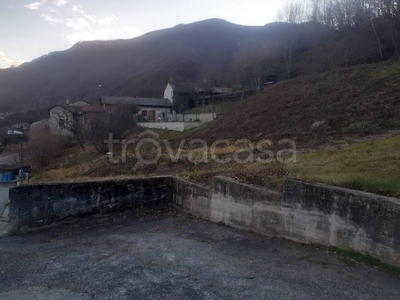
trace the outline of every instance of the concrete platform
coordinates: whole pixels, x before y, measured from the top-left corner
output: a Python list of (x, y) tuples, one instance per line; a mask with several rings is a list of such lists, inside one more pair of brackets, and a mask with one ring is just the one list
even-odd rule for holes
[(94, 217), (29, 234), (7, 237), (0, 240), (0, 299), (147, 299), (400, 299), (400, 280), (383, 271), (353, 260), (310, 247), (278, 239), (272, 239), (182, 215), (171, 208), (169, 212), (152, 211), (119, 213)]

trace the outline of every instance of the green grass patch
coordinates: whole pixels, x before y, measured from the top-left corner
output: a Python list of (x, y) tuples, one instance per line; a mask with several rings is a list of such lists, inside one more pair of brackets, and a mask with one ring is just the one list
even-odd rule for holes
[(400, 197), (400, 181), (388, 181), (380, 180), (375, 178), (361, 177), (355, 177), (353, 178), (349, 178), (341, 183), (342, 185), (349, 188), (366, 191), (370, 191), (374, 192), (378, 194), (396, 197)]
[(399, 77), (400, 76), (400, 72), (399, 65), (392, 62), (386, 62), (381, 64), (379, 68), (375, 68), (370, 74), (371, 78), (379, 80), (379, 79), (383, 79), (395, 77)]
[(298, 154), (298, 162), (288, 166), (288, 171), (299, 178), (305, 180), (316, 181), (369, 192), (377, 193), (383, 195), (395, 197), (400, 197), (400, 137), (394, 137), (367, 143), (355, 145), (342, 149), (326, 150), (313, 153)]

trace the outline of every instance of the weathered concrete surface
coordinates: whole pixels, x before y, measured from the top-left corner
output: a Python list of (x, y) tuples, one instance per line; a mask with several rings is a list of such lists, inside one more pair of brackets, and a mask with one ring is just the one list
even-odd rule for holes
[(29, 186), (10, 189), (10, 216), (11, 224), (22, 226), (35, 226), (62, 220), (72, 216), (117, 209), (126, 209), (143, 204), (164, 205), (172, 202), (185, 212), (216, 222), (221, 222), (239, 229), (248, 230), (270, 236), (276, 236), (307, 243), (317, 243), (368, 254), (389, 264), (400, 267), (400, 200), (319, 184), (310, 184), (295, 180), (286, 180), (283, 194), (241, 183), (222, 177), (214, 177), (212, 190), (174, 177), (158, 177), (151, 178), (111, 181)]
[(400, 279), (392, 277), (382, 271), (351, 260), (309, 247), (278, 239), (272, 239), (184, 216), (179, 216), (174, 212), (160, 216), (156, 210), (151, 213), (128, 212), (87, 218), (75, 223), (32, 234), (9, 237), (0, 240), (0, 299), (8, 300), (43, 299), (119, 299), (284, 299), (400, 299)]
[(200, 126), (203, 124), (200, 122), (146, 122), (142, 123), (137, 123), (138, 127), (144, 128), (155, 129), (162, 129), (167, 130), (178, 131), (182, 132), (186, 130), (189, 130)]
[(176, 179), (178, 197), (176, 195), (173, 203), (188, 213), (203, 217), (215, 222), (220, 222), (239, 229), (248, 230), (270, 236), (276, 236), (306, 243), (316, 243), (333, 246), (347, 250), (352, 250), (368, 254), (389, 264), (400, 267), (400, 200), (350, 190), (317, 184), (310, 184), (295, 180), (286, 180), (284, 194), (240, 183), (224, 177), (215, 177), (213, 181), (213, 188), (212, 193), (195, 185)]
[(212, 197), (212, 190), (194, 183), (189, 182), (181, 179), (182, 178), (174, 177), (174, 201), (173, 203), (185, 212), (199, 217), (210, 218), (211, 205), (210, 200)]
[(369, 254), (387, 263), (400, 267), (400, 200), (363, 192), (319, 184), (313, 184), (291, 179), (285, 180), (283, 204), (288, 207), (286, 214), (292, 216), (285, 218), (285, 227), (286, 235), (293, 240), (330, 245), (343, 249), (352, 250)]
[(213, 183), (213, 195), (211, 201), (211, 219), (217, 222), (222, 222), (228, 225), (241, 229), (252, 230), (256, 232), (272, 236), (280, 236), (281, 220), (280, 211), (282, 207), (282, 193), (255, 187), (251, 185), (241, 184), (228, 178), (222, 177), (215, 177)]
[(120, 180), (59, 184), (27, 185), (10, 189), (10, 210), (9, 217), (10, 221), (13, 226), (35, 226), (62, 220), (68, 217), (118, 209), (127, 209), (141, 205), (164, 205), (172, 202), (173, 194), (173, 179), (169, 177), (153, 177), (155, 178)]

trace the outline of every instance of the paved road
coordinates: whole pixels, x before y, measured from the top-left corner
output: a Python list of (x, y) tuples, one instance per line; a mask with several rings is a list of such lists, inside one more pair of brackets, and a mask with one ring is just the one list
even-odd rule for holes
[(159, 216), (155, 213), (143, 216), (133, 212), (83, 219), (77, 223), (61, 226), (32, 234), (8, 237), (0, 239), (0, 299), (8, 300), (31, 299), (164, 299), (375, 299), (400, 299), (400, 280), (382, 271), (344, 257), (338, 256), (313, 248), (278, 239), (271, 239), (173, 213)]

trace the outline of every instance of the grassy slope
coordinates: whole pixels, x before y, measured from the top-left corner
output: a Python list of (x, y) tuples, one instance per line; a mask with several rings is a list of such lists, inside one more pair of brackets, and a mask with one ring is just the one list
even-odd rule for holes
[[(284, 169), (278, 163), (268, 164), (229, 164), (225, 165), (211, 164), (190, 164), (182, 162), (172, 165), (166, 165), (160, 164), (147, 170), (132, 171), (133, 162), (129, 159), (127, 164), (110, 164), (104, 155), (97, 154), (88, 148), (84, 153), (77, 148), (76, 153), (62, 158), (63, 163), (61, 167), (51, 168), (43, 172), (37, 173), (32, 182), (70, 181), (92, 180), (107, 177), (122, 178), (126, 177), (170, 174), (182, 176), (192, 181), (209, 184), (214, 175), (223, 175), (238, 179), (240, 181), (280, 189), (284, 175), (297, 177), (304, 180), (321, 182), (400, 198), (400, 138), (398, 136), (350, 146), (340, 149), (334, 149), (308, 153), (302, 153), (298, 155), (297, 162), (289, 165)], [(235, 149), (226, 148), (218, 151), (222, 153), (232, 153)]]
[[(400, 129), (400, 62), (389, 62), (380, 64), (358, 66), (281, 82), (257, 95), (242, 102), (230, 113), (199, 133), (196, 137), (210, 141), (220, 138), (227, 138), (233, 140), (241, 138), (248, 138), (255, 140), (266, 138), (276, 141), (282, 138), (290, 138), (296, 141), (299, 146), (312, 147), (349, 137), (359, 137), (383, 132), (393, 129)], [(312, 124), (319, 121), (324, 121), (323, 125), (313, 129)]]
[[(210, 145), (216, 138), (229, 138), (233, 141), (238, 138), (249, 138), (256, 140), (263, 138), (277, 139), (284, 138), (293, 138), (300, 147), (319, 149), (321, 144), (337, 145), (339, 140), (341, 144), (349, 137), (366, 137), (372, 134), (383, 133), (393, 129), (400, 129), (400, 64), (396, 62), (372, 65), (365, 65), (297, 79), (280, 83), (258, 95), (238, 104), (237, 108), (214, 123), (187, 132), (155, 131), (160, 134), (160, 139), (167, 139), (176, 147), (181, 139), (204, 138)], [(299, 154), (298, 163), (288, 166), (289, 173), (302, 179), (323, 182), (393, 196), (400, 197), (400, 137), (393, 137), (342, 148)], [(86, 179), (110, 176), (121, 176), (167, 174), (175, 174), (182, 175), (196, 181), (204, 182), (217, 174), (231, 176), (250, 183), (270, 185), (264, 179), (279, 172), (279, 167), (266, 165), (227, 165), (221, 166), (209, 164), (193, 166), (187, 163), (171, 164), (167, 160), (163, 163), (139, 172), (132, 172), (132, 163), (121, 165), (112, 165), (102, 156), (85, 153), (62, 159), (72, 162), (59, 169), (51, 168), (37, 177), (38, 181), (58, 181)], [(325, 120), (325, 124), (315, 130), (311, 128), (312, 122)], [(279, 180), (271, 186), (279, 187)]]
[(399, 197), (400, 195), (400, 137), (396, 137), (355, 145), (342, 149), (333, 149), (331, 150), (300, 154), (298, 158), (298, 162), (289, 166), (289, 171), (302, 179), (332, 184), (366, 191), (375, 192), (380, 194)]

